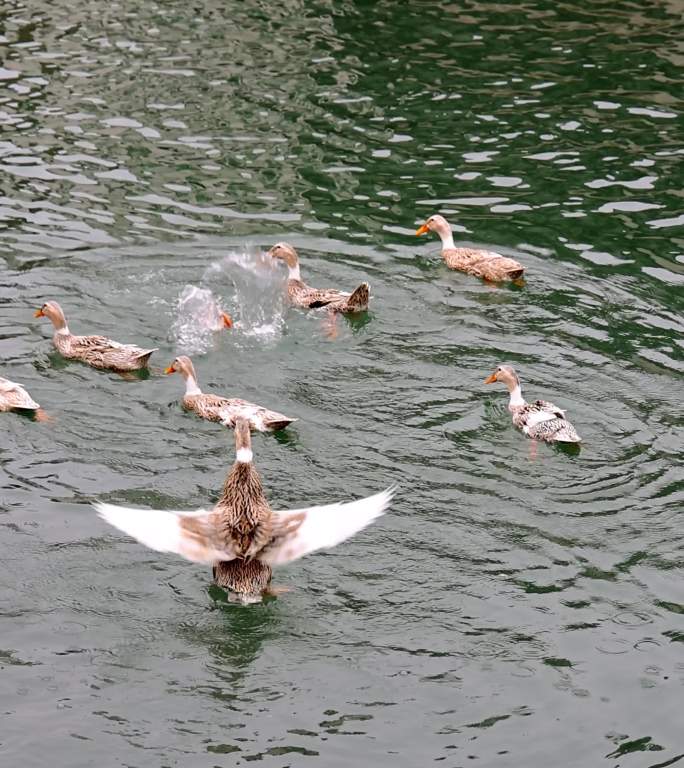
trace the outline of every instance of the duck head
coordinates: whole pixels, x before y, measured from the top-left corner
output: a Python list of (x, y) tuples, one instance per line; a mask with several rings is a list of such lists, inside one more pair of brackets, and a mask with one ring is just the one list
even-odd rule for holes
[(499, 365), (491, 375), (485, 380), (484, 384), (492, 384), (497, 382), (501, 382), (505, 384), (510, 392), (517, 387), (520, 387), (520, 381), (513, 367), (509, 365)]
[(38, 309), (34, 312), (34, 317), (46, 317), (50, 320), (57, 331), (69, 333), (64, 313), (60, 305), (55, 301), (47, 301)]
[(164, 369), (164, 374), (172, 374), (177, 372), (181, 374), (185, 380), (186, 384), (186, 395), (198, 395), (202, 393), (197, 381), (195, 370), (191, 359), (187, 356), (179, 356), (172, 361), (171, 365)]
[(189, 377), (196, 378), (195, 370), (191, 359), (187, 356), (177, 356), (173, 361), (164, 371), (165, 374), (181, 373), (186, 380)]
[(288, 267), (290, 279), (300, 279), (300, 273), (298, 257), (297, 253), (293, 246), (284, 242), (280, 242), (271, 247), (268, 253), (272, 258), (283, 260)]
[(438, 213), (429, 217), (425, 223), (417, 229), (415, 234), (419, 236), (431, 231), (437, 233), (441, 240), (443, 249), (455, 247), (452, 234), (451, 227), (447, 220)]
[(440, 237), (443, 240), (452, 236), (451, 227), (447, 220), (443, 216), (436, 214), (429, 217), (426, 222), (417, 229), (415, 234), (418, 236), (425, 234), (431, 231), (436, 232)]

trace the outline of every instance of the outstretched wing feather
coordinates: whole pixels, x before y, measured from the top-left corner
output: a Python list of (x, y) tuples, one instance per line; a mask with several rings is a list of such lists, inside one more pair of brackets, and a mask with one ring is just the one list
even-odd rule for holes
[(97, 502), (93, 506), (104, 520), (150, 548), (162, 552), (174, 552), (194, 562), (210, 564), (220, 560), (234, 560), (235, 554), (230, 544), (222, 541), (218, 534), (216, 514), (202, 510), (188, 512), (131, 508)]
[(296, 510), (273, 512), (273, 535), (269, 543), (258, 556), (261, 561), (269, 565), (278, 565), (290, 562), (316, 550), (330, 548), (342, 542), (361, 530), (384, 513), (394, 494), (394, 489), (390, 488), (378, 494), (351, 502), (339, 503)]

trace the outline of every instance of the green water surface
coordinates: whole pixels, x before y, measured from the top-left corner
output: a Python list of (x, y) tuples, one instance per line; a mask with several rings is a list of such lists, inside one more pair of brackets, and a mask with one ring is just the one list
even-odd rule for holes
[[(683, 715), (684, 279), (682, 184), (682, 0), (639, 2), (437, 2), (260, 0), (130, 1), (6, 0), (0, 7), (0, 375), (23, 383), (53, 419), (39, 424), (14, 413), (0, 417), (0, 765), (27, 768), (206, 768), (242, 765), (346, 767), (657, 768), (684, 759)], [(274, 601), (246, 608), (228, 604), (210, 586), (210, 569), (147, 550), (96, 518), (91, 500), (170, 509), (195, 509), (214, 502), (233, 457), (232, 433), (180, 411), (181, 380), (160, 371), (181, 351), (191, 352), (205, 389), (254, 400), (300, 419), (286, 434), (254, 436), (255, 459), (274, 509), (349, 499), (398, 483), (399, 492), (387, 516), (343, 546), (293, 563), (275, 576), (292, 590)], [(64, 361), (52, 349), (49, 324), (32, 314), (48, 298), (63, 304), (72, 329), (158, 347), (150, 378), (130, 381)], [(314, 285), (349, 288), (368, 280), (373, 294), (369, 315), (329, 328), (323, 318), (285, 307), (281, 273), (257, 270), (257, 253), (280, 239), (300, 249), (303, 276)], [(516, 365), (529, 399), (543, 397), (566, 409), (585, 442), (578, 456), (531, 443), (511, 425), (504, 388), (482, 385), (499, 361)], [(526, 286), (490, 286), (444, 267), (436, 238), (415, 238), (416, 226), (438, 210), (452, 222), (456, 240), (513, 255), (527, 266)], [(196, 334), (177, 302), (188, 285), (207, 288), (237, 320), (232, 333)]]

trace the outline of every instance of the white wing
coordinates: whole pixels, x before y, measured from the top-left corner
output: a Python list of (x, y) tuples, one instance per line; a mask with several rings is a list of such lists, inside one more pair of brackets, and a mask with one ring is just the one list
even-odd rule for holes
[(384, 513), (394, 494), (395, 488), (390, 488), (378, 494), (351, 502), (334, 504), (295, 510), (273, 512), (274, 538), (271, 544), (266, 546), (257, 558), (268, 565), (277, 565), (290, 562), (314, 551), (335, 546), (364, 528)]
[(543, 422), (561, 418), (558, 413), (553, 413), (543, 410), (536, 410), (530, 412), (526, 415), (525, 426), (530, 429)]
[(152, 549), (162, 552), (174, 552), (194, 562), (207, 564), (234, 559), (235, 555), (227, 544), (222, 544), (217, 536), (214, 515), (204, 510), (193, 512), (180, 512), (130, 508), (97, 502), (92, 505), (104, 520)]

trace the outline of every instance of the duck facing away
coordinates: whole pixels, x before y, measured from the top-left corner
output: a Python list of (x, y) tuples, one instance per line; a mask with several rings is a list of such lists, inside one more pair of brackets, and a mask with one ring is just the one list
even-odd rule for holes
[(500, 365), (485, 381), (486, 385), (501, 381), (506, 385), (510, 394), (509, 407), (514, 425), (520, 429), (528, 436), (534, 439), (547, 442), (580, 443), (581, 439), (574, 427), (565, 417), (564, 411), (548, 401), (538, 400), (532, 403), (527, 403), (522, 396), (520, 381), (513, 367), (508, 365)]
[(231, 597), (245, 604), (259, 602), (264, 594), (275, 593), (270, 587), (273, 566), (288, 563), (316, 550), (333, 547), (364, 528), (385, 512), (394, 492), (390, 490), (357, 501), (285, 511), (273, 511), (264, 494), (260, 477), (253, 464), (249, 423), (240, 417), (235, 426), (236, 459), (226, 478), (220, 499), (211, 511), (183, 512), (135, 509), (100, 503), (93, 505), (104, 520), (156, 551), (176, 553), (194, 562), (213, 565), (214, 582), (231, 593)]
[(306, 308), (317, 308), (324, 307), (333, 312), (346, 313), (355, 313), (368, 310), (370, 296), (370, 288), (367, 282), (362, 283), (351, 293), (346, 292), (335, 289), (315, 289), (304, 283), (301, 278), (298, 255), (294, 247), (286, 243), (277, 243), (267, 252), (270, 257), (284, 261), (288, 268), (289, 272), (287, 287), (290, 302), (297, 307)]
[(44, 419), (45, 415), (38, 403), (34, 401), (22, 385), (0, 377), (0, 412), (5, 412), (15, 410), (23, 410), (32, 411), (39, 420)]
[(97, 369), (123, 372), (139, 370), (147, 368), (150, 357), (158, 348), (144, 349), (132, 344), (122, 344), (100, 335), (75, 336), (70, 332), (61, 306), (56, 301), (48, 301), (35, 312), (35, 317), (47, 317), (52, 323), (55, 329), (53, 336), (54, 345), (64, 358), (79, 360)]
[(238, 417), (243, 417), (249, 420), (251, 428), (260, 431), (275, 431), (286, 427), (296, 419), (288, 417), (282, 414), (238, 398), (228, 398), (213, 394), (203, 393), (198, 385), (197, 378), (193, 364), (190, 358), (186, 356), (179, 356), (165, 370), (166, 374), (180, 373), (185, 379), (186, 391), (182, 401), (183, 407), (187, 410), (192, 411), (204, 419), (211, 421), (220, 422), (229, 427), (233, 427)]
[(515, 260), (492, 251), (455, 246), (451, 227), (446, 219), (440, 215), (433, 215), (416, 231), (416, 235), (422, 235), (432, 231), (438, 234), (442, 242), (442, 257), (449, 268), (467, 273), (494, 282), (519, 279), (523, 276), (524, 268), (520, 263)]

